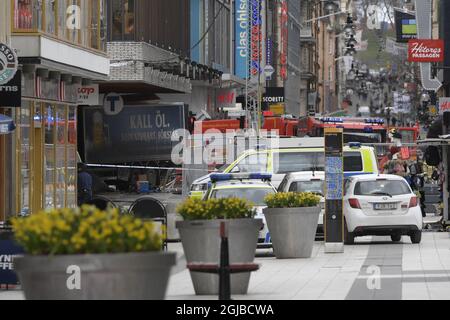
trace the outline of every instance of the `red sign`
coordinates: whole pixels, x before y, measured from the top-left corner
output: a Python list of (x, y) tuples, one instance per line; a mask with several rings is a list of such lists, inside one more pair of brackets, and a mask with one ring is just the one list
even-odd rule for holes
[(444, 62), (444, 40), (431, 40), (417, 39), (415, 40), (410, 40), (408, 47), (408, 62)]

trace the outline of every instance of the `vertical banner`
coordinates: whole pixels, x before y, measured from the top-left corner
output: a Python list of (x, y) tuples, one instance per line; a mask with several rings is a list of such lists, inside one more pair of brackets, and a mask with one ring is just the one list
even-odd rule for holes
[(325, 155), (326, 167), (325, 176), (326, 190), (325, 194), (326, 206), (324, 222), (325, 238), (325, 253), (340, 253), (344, 251), (344, 225), (343, 202), (344, 164), (343, 166), (343, 129), (331, 128), (325, 128)]
[(280, 77), (283, 81), (287, 80), (288, 76), (287, 65), (288, 67), (288, 5), (287, 0), (281, 0), (281, 4), (280, 17), (279, 19), (280, 23), (280, 35), (279, 58), (280, 68), (279, 72)]
[[(432, 0), (416, 0), (417, 33), (418, 39), (432, 39)], [(441, 81), (437, 78), (433, 78), (431, 70), (431, 63), (420, 63), (420, 69), (422, 81), (422, 85), (424, 89), (437, 92), (442, 86)]]
[(259, 77), (260, 73), (263, 71), (261, 65), (262, 60), (263, 56), (262, 47), (262, 17), (261, 13), (262, 9), (262, 0), (250, 0), (251, 28), (250, 37), (251, 41), (250, 42), (251, 54), (250, 58), (251, 60), (250, 69), (250, 73), (251, 77)]
[(248, 66), (247, 61), (249, 48), (248, 35), (249, 19), (248, 0), (236, 0), (235, 3), (235, 69), (235, 75), (241, 78), (246, 79), (248, 76)]

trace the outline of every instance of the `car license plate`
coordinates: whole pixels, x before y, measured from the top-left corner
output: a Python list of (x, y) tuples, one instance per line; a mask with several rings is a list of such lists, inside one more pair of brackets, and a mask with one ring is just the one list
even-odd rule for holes
[(395, 203), (377, 203), (379, 204), (375, 204), (374, 207), (375, 210), (396, 210), (397, 208), (397, 204)]

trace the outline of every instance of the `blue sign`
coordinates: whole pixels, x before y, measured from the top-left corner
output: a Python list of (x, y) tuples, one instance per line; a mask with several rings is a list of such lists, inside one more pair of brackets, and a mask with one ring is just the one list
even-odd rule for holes
[(235, 75), (241, 78), (246, 79), (248, 76), (249, 71), (247, 62), (249, 50), (249, 41), (248, 28), (249, 23), (248, 0), (236, 0), (235, 3)]
[(17, 285), (18, 283), (17, 275), (14, 271), (14, 259), (15, 257), (23, 255), (24, 253), (23, 249), (16, 244), (13, 240), (0, 240), (0, 284), (5, 285)]
[(326, 200), (341, 200), (343, 197), (343, 159), (340, 157), (327, 157), (326, 160)]

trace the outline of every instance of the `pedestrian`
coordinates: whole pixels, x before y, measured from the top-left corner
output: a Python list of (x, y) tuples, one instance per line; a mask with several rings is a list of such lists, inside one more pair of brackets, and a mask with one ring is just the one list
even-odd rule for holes
[(92, 200), (93, 196), (93, 179), (91, 175), (87, 172), (87, 168), (85, 164), (79, 162), (78, 167), (78, 206), (81, 206), (85, 204), (89, 204)]

